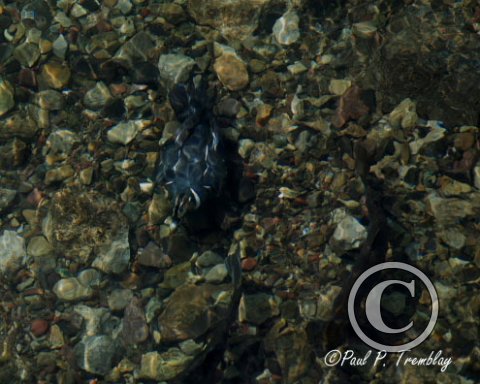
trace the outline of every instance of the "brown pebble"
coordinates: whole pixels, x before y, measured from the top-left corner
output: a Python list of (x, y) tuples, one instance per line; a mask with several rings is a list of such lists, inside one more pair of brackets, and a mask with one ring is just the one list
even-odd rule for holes
[(369, 107), (363, 102), (362, 97), (362, 91), (357, 85), (353, 85), (340, 97), (339, 104), (337, 108), (336, 113), (332, 121), (335, 127), (339, 128), (345, 125), (345, 123), (351, 120), (356, 120), (366, 115), (369, 111)]
[(49, 328), (49, 324), (46, 320), (42, 319), (36, 319), (32, 321), (31, 326), (31, 331), (35, 337), (39, 337), (43, 335), (47, 332)]
[(259, 126), (264, 126), (268, 121), (272, 113), (273, 108), (271, 105), (267, 104), (261, 104), (257, 109), (256, 120), (256, 124)]
[(458, 149), (462, 151), (466, 151), (472, 147), (475, 141), (475, 138), (473, 134), (469, 132), (463, 132), (455, 135), (454, 141), (454, 145), (456, 149)]
[(252, 258), (246, 258), (242, 260), (241, 264), (242, 270), (246, 271), (250, 271), (254, 269), (256, 267), (257, 263), (256, 259)]
[(235, 55), (230, 53), (225, 53), (216, 59), (214, 65), (214, 69), (219, 79), (225, 87), (232, 91), (240, 90), (249, 84), (249, 77), (246, 64), (239, 58)]

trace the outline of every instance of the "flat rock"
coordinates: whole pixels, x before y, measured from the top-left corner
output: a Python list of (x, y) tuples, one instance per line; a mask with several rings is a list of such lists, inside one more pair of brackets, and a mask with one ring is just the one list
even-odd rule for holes
[(16, 195), (16, 191), (11, 189), (1, 188), (0, 189), (0, 212), (4, 211), (4, 210), (10, 206), (10, 205), (14, 200)]
[(290, 45), (296, 42), (300, 38), (299, 21), (299, 17), (295, 11), (288, 11), (276, 21), (273, 27), (273, 33), (277, 42), (283, 45)]
[(0, 116), (4, 115), (6, 113), (10, 110), (15, 106), (14, 95), (14, 90), (10, 83), (6, 80), (2, 79), (0, 79)]
[(26, 255), (26, 251), (24, 238), (20, 236), (14, 231), (5, 230), (0, 238), (0, 272), (5, 273), (11, 273), (16, 271), (24, 264)]
[(247, 66), (243, 60), (232, 50), (225, 49), (221, 55), (215, 59), (214, 69), (219, 79), (225, 87), (232, 91), (239, 90), (248, 85), (249, 81)]
[(159, 57), (158, 66), (160, 73), (160, 78), (166, 81), (170, 85), (185, 82), (189, 79), (191, 71), (196, 62), (191, 58), (182, 54), (164, 54)]
[(140, 129), (139, 125), (134, 121), (129, 120), (125, 122), (121, 122), (112, 128), (107, 132), (107, 137), (110, 142), (126, 145), (133, 141)]

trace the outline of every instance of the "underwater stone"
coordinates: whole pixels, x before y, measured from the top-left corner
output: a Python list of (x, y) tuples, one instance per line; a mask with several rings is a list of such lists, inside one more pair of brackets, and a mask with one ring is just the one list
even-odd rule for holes
[(259, 293), (257, 294), (242, 295), (239, 306), (239, 310), (238, 314), (240, 322), (248, 322), (259, 325), (263, 323), (271, 317), (276, 316), (280, 313), (279, 306), (281, 300), (279, 297), (270, 295), (265, 293)]
[(14, 272), (19, 268), (20, 268), (25, 261), (26, 253), (25, 243), (24, 238), (20, 236), (14, 231), (5, 230), (0, 238), (0, 272), (5, 273), (10, 273)]
[(104, 375), (108, 373), (112, 367), (112, 362), (115, 351), (115, 345), (111, 337), (104, 335), (98, 336), (86, 336), (81, 342), (76, 345), (74, 349), (77, 363), (80, 368), (90, 373)]
[(4, 115), (7, 112), (15, 106), (14, 95), (14, 90), (10, 83), (6, 80), (0, 78), (0, 116)]
[(157, 352), (149, 352), (143, 355), (142, 356), (139, 377), (144, 379), (148, 379), (158, 381), (170, 380), (173, 379), (189, 367), (191, 362), (193, 361), (193, 356), (189, 356), (187, 355), (177, 348), (171, 348), (161, 354)]
[(37, 62), (40, 57), (40, 52), (37, 44), (31, 43), (24, 43), (15, 48), (13, 55), (23, 67), (32, 67)]
[(299, 22), (299, 18), (296, 12), (292, 11), (288, 11), (276, 21), (273, 27), (273, 33), (278, 43), (284, 45), (289, 45), (295, 43), (300, 37), (300, 33), (298, 24)]
[(77, 278), (72, 277), (59, 280), (53, 288), (53, 291), (58, 298), (65, 301), (73, 301), (85, 299), (91, 297), (93, 291), (90, 287), (86, 287), (79, 282)]
[(227, 1), (221, 0), (211, 0), (207, 1), (201, 0), (188, 0), (188, 11), (199, 25), (207, 25), (216, 29), (228, 40), (245, 40), (257, 29), (259, 17), (262, 11), (271, 0), (231, 0)]
[(215, 50), (219, 46), (225, 49), (219, 49), (223, 53), (215, 60), (214, 69), (219, 79), (225, 87), (232, 91), (239, 90), (245, 87), (249, 82), (249, 77), (246, 65), (242, 59), (237, 55), (233, 49), (216, 44)]
[(191, 71), (196, 62), (191, 58), (187, 56), (180, 54), (165, 54), (160, 56), (158, 63), (158, 67), (160, 72), (160, 77), (164, 80), (171, 85), (187, 81), (190, 75)]
[(107, 132), (107, 137), (109, 141), (115, 143), (119, 143), (125, 145), (129, 144), (136, 136), (139, 131), (139, 125), (134, 121), (130, 120), (126, 122), (121, 122), (112, 128)]
[(367, 238), (367, 232), (366, 228), (357, 221), (353, 216), (347, 215), (338, 223), (331, 239), (332, 243), (335, 247), (339, 248), (344, 251), (355, 249), (360, 247), (361, 243)]
[(102, 108), (108, 101), (112, 99), (112, 96), (108, 87), (102, 82), (98, 82), (95, 86), (88, 91), (86, 93), (83, 100), (85, 105), (89, 108), (96, 109)]
[(48, 63), (43, 66), (41, 74), (47, 85), (55, 89), (61, 89), (67, 85), (70, 79), (71, 73), (70, 68), (66, 65), (58, 63)]
[(15, 198), (16, 195), (16, 191), (11, 189), (0, 188), (0, 213), (7, 208), (8, 208)]
[(93, 261), (92, 266), (106, 273), (120, 274), (127, 268), (130, 258), (130, 247), (128, 239), (128, 229), (124, 232), (120, 232), (114, 240), (109, 244), (102, 245), (99, 249), (97, 258)]

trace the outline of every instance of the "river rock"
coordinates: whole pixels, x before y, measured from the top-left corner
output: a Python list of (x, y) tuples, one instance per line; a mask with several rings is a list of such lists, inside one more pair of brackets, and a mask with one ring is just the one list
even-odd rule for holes
[(158, 66), (160, 73), (160, 78), (166, 81), (169, 86), (173, 85), (178, 83), (185, 82), (189, 79), (191, 71), (196, 62), (191, 58), (182, 54), (164, 54), (159, 57)]
[(0, 78), (0, 116), (4, 115), (7, 112), (15, 106), (14, 95), (14, 90), (10, 83), (6, 80)]
[(23, 67), (33, 67), (40, 57), (40, 52), (38, 46), (38, 44), (30, 43), (25, 42), (15, 48), (13, 55), (19, 62)]
[[(120, 254), (122, 261), (118, 263), (112, 261), (111, 267), (116, 270), (124, 265), (126, 261), (126, 235), (128, 238), (128, 226), (127, 219), (122, 214), (118, 204), (115, 200), (106, 197), (96, 191), (77, 193), (66, 188), (55, 193), (51, 201), (48, 213), (43, 222), (43, 232), (52, 245), (67, 258), (82, 263), (86, 263), (101, 250), (108, 252), (108, 259), (116, 254), (114, 250), (121, 250)], [(98, 262), (101, 266), (106, 264), (99, 261), (106, 261), (101, 257)], [(111, 245), (117, 240), (116, 246)], [(102, 216), (102, 220), (97, 219)]]
[(220, 0), (211, 0), (207, 1), (197, 0), (188, 0), (188, 10), (198, 24), (203, 25), (207, 25), (216, 29), (228, 40), (243, 40), (248, 38), (258, 27), (258, 21), (261, 13), (271, 0), (231, 0), (227, 2)]
[(14, 200), (16, 195), (16, 191), (11, 189), (1, 188), (0, 189), (0, 213), (10, 206), (10, 205)]
[(339, 221), (332, 236), (331, 241), (332, 246), (341, 250), (346, 251), (354, 249), (359, 248), (362, 243), (367, 237), (367, 231), (365, 227), (361, 224), (353, 217), (347, 214), (346, 216)]
[(53, 287), (53, 291), (57, 297), (61, 300), (68, 301), (75, 301), (89, 298), (93, 294), (93, 290), (89, 287), (86, 287), (79, 282), (77, 278), (73, 277), (59, 280)]
[(124, 309), (129, 303), (133, 297), (133, 292), (129, 289), (115, 289), (109, 294), (108, 299), (108, 304), (109, 308), (113, 311), (119, 311)]
[(149, 352), (142, 355), (139, 377), (143, 379), (154, 380), (158, 382), (166, 380), (172, 380), (188, 368), (194, 357), (186, 354), (177, 348), (171, 348), (162, 353), (154, 352)]
[(239, 90), (245, 87), (249, 82), (249, 78), (247, 66), (243, 60), (237, 55), (233, 49), (216, 44), (216, 47), (222, 47), (220, 56), (216, 58), (214, 65), (214, 69), (219, 79), (225, 87), (232, 91)]
[(140, 129), (139, 124), (135, 121), (130, 120), (125, 122), (121, 122), (112, 128), (107, 132), (107, 137), (110, 142), (126, 145), (133, 141)]
[(279, 314), (279, 305), (281, 301), (279, 297), (270, 295), (265, 293), (259, 293), (257, 294), (246, 294), (242, 295), (239, 306), (239, 310), (238, 314), (240, 322), (249, 322), (258, 325), (262, 324), (268, 319)]
[(273, 33), (278, 43), (284, 45), (290, 45), (296, 42), (300, 37), (299, 22), (299, 18), (296, 12), (289, 10), (285, 14), (276, 21), (273, 27)]
[(98, 336), (87, 336), (75, 346), (74, 350), (77, 363), (80, 368), (90, 373), (104, 375), (108, 373), (111, 369), (116, 347), (111, 337), (104, 335), (100, 335)]
[(42, 78), (49, 87), (56, 89), (61, 89), (65, 87), (68, 83), (71, 75), (71, 71), (68, 65), (55, 62), (44, 64), (41, 73)]
[(0, 238), (0, 272), (5, 273), (11, 273), (16, 271), (24, 264), (26, 256), (26, 251), (24, 238), (20, 236), (14, 231), (5, 230)]
[(92, 266), (106, 273), (120, 274), (120, 273), (124, 272), (128, 265), (130, 258), (130, 247), (128, 237), (128, 230), (125, 226), (125, 231), (119, 232), (115, 238), (110, 243), (100, 246), (97, 253), (97, 258), (93, 261)]
[[(160, 330), (162, 342), (168, 343), (190, 339), (194, 339), (204, 334), (214, 327), (216, 332), (221, 331), (219, 324), (226, 319), (231, 298), (231, 285), (212, 285), (208, 284), (202, 285), (184, 284), (176, 289), (169, 298), (165, 308), (158, 318), (158, 323)], [(218, 298), (220, 294), (225, 294), (223, 302), (219, 300), (211, 300), (215, 297)]]

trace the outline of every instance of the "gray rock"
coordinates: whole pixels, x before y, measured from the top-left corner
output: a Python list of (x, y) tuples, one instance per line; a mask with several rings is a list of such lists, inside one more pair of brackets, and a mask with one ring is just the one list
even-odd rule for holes
[(20, 236), (14, 231), (5, 230), (0, 238), (0, 272), (7, 274), (14, 272), (20, 268), (25, 262), (26, 254), (25, 243), (24, 238)]
[[(33, 118), (32, 118), (22, 111), (14, 111), (11, 115), (7, 116), (0, 120), (0, 139), (8, 139), (16, 137), (24, 139), (29, 140), (33, 139), (37, 132), (38, 128), (36, 123)], [(0, 80), (0, 114), (1, 116), (2, 102), (2, 86)]]
[(279, 306), (281, 300), (279, 297), (270, 295), (265, 293), (257, 293), (259, 294), (242, 295), (239, 307), (239, 322), (248, 322), (259, 325), (261, 324), (271, 317), (276, 316), (280, 313)]
[(69, 154), (72, 149), (74, 145), (80, 142), (80, 138), (76, 133), (66, 129), (59, 129), (61, 130), (56, 130), (52, 132), (49, 136), (47, 140), (47, 145), (50, 150), (50, 152), (55, 154), (60, 153)]
[(89, 287), (84, 286), (79, 282), (77, 278), (73, 277), (69, 278), (60, 279), (54, 286), (53, 291), (58, 298), (65, 301), (74, 301), (79, 300), (86, 299), (92, 296), (93, 290)]
[(165, 273), (163, 282), (161, 283), (161, 287), (165, 289), (174, 289), (180, 286), (186, 281), (191, 270), (191, 266), (190, 262), (183, 262), (185, 263), (178, 264), (168, 269)]
[(270, 0), (230, 0), (227, 2), (223, 0), (209, 0), (208, 2), (201, 0), (188, 0), (188, 10), (199, 25), (206, 25), (218, 29), (222, 35), (228, 40), (243, 40), (249, 38), (258, 26), (259, 17), (262, 11), (270, 2)]
[(147, 339), (149, 334), (149, 329), (146, 320), (145, 314), (143, 308), (139, 299), (133, 298), (125, 309), (125, 312), (123, 320), (123, 325), (122, 329), (121, 336), (125, 344), (136, 344), (141, 343)]
[(70, 164), (66, 164), (59, 167), (49, 170), (46, 172), (44, 181), (47, 186), (56, 182), (62, 181), (74, 175), (75, 172), (73, 168)]
[(72, 7), (70, 11), (70, 15), (75, 18), (80, 18), (88, 14), (88, 11), (81, 5), (77, 3), (75, 3)]
[(83, 100), (85, 105), (89, 108), (96, 109), (102, 108), (112, 97), (109, 89), (106, 84), (102, 82), (98, 82), (95, 86), (88, 91), (86, 93)]
[(109, 336), (101, 335), (99, 336), (87, 336), (75, 346), (74, 350), (77, 363), (80, 368), (90, 373), (95, 374), (106, 375), (111, 370), (116, 347), (112, 339)]
[(100, 272), (95, 269), (91, 268), (89, 268), (80, 272), (77, 277), (78, 280), (83, 286), (92, 288), (96, 288), (100, 285), (102, 276)]
[(113, 58), (121, 60), (132, 66), (138, 62), (143, 62), (147, 61), (149, 57), (149, 53), (154, 49), (155, 45), (154, 41), (148, 33), (144, 31), (141, 31), (136, 34), (123, 45), (117, 52)]
[(300, 37), (299, 22), (299, 18), (296, 12), (289, 10), (281, 17), (276, 21), (273, 27), (273, 33), (278, 43), (284, 45), (289, 45), (295, 43)]
[(125, 145), (129, 144), (136, 136), (140, 129), (139, 124), (135, 121), (130, 120), (125, 122), (121, 122), (112, 128), (107, 132), (107, 136), (108, 140), (114, 143), (119, 143)]
[(332, 247), (345, 251), (354, 249), (359, 248), (362, 243), (367, 237), (367, 232), (366, 228), (362, 225), (353, 217), (347, 214), (344, 218), (339, 221), (332, 236), (331, 241)]
[(228, 272), (226, 267), (223, 263), (215, 266), (211, 268), (205, 276), (205, 280), (208, 282), (213, 283), (220, 283), (224, 281), (228, 275)]
[(27, 249), (27, 255), (34, 257), (43, 257), (51, 255), (54, 249), (53, 247), (47, 240), (44, 236), (36, 236), (31, 238), (28, 244)]
[(120, 232), (115, 239), (113, 239), (111, 243), (102, 245), (97, 252), (97, 258), (93, 261), (92, 266), (106, 273), (120, 274), (120, 273), (124, 272), (128, 265), (130, 258), (130, 247), (128, 237), (128, 229), (124, 232)]
[(172, 262), (168, 256), (164, 254), (161, 248), (153, 242), (149, 242), (145, 248), (138, 253), (137, 258), (140, 265), (151, 267), (162, 268), (167, 268), (171, 266)]
[(37, 93), (32, 101), (41, 108), (50, 111), (61, 110), (64, 106), (64, 100), (62, 95), (60, 92), (53, 90), (46, 90)]
[(173, 379), (186, 370), (190, 365), (194, 358), (184, 353), (179, 348), (171, 348), (163, 353), (153, 352), (149, 352), (143, 355), (141, 361), (141, 366), (139, 374), (139, 378), (160, 381)]
[(436, 192), (432, 192), (425, 199), (430, 212), (435, 218), (438, 224), (444, 225), (453, 223), (459, 219), (472, 215), (474, 211), (472, 203), (469, 201), (457, 198), (441, 198)]
[(132, 10), (133, 6), (130, 0), (120, 0), (116, 3), (115, 8), (117, 9), (121, 12), (126, 15), (127, 14)]
[(129, 303), (133, 297), (133, 292), (129, 289), (115, 289), (109, 294), (108, 299), (108, 304), (109, 308), (113, 311), (119, 311), (124, 309)]
[(80, 315), (85, 321), (85, 328), (86, 336), (95, 336), (99, 334), (103, 333), (106, 324), (111, 320), (111, 316), (109, 310), (106, 308), (101, 307), (99, 308), (93, 308), (83, 304), (79, 304), (74, 307), (74, 311)]
[(63, 60), (64, 59), (67, 52), (68, 47), (68, 43), (64, 37), (61, 33), (53, 43), (53, 51), (54, 55)]
[(37, 44), (31, 43), (24, 42), (26, 43), (21, 44), (15, 48), (13, 55), (23, 67), (33, 67), (40, 57), (40, 51)]
[[(275, 324), (270, 330), (265, 339), (265, 348), (267, 351), (275, 354), (283, 376), (286, 383), (296, 383), (300, 381), (311, 365), (311, 357), (312, 351), (308, 335), (303, 324), (295, 325), (283, 319)], [(337, 382), (344, 382), (343, 379)]]
[(28, 26), (35, 26), (41, 30), (45, 30), (50, 24), (52, 20), (52, 15), (48, 3), (42, 0), (34, 0), (27, 3), (22, 9), (20, 15), (23, 23)]
[(162, 303), (160, 299), (157, 297), (152, 297), (148, 302), (145, 309), (145, 317), (148, 324), (149, 324), (158, 316), (161, 311), (162, 307)]
[(187, 81), (190, 75), (191, 71), (196, 62), (191, 58), (182, 54), (164, 54), (159, 57), (158, 66), (160, 73), (160, 77), (167, 82), (168, 85), (171, 85)]
[(223, 263), (223, 258), (219, 255), (216, 253), (212, 251), (205, 251), (196, 259), (195, 263), (197, 267), (202, 268), (208, 267)]
[(148, 215), (149, 223), (154, 224), (162, 223), (167, 216), (171, 213), (172, 209), (172, 204), (171, 199), (165, 189), (161, 189), (158, 193), (154, 193), (154, 194), (148, 208)]
[[(217, 332), (222, 332), (221, 324), (225, 321), (230, 310), (232, 289), (232, 285), (216, 285), (206, 284), (202, 285), (184, 284), (176, 289), (170, 297), (163, 311), (158, 318), (158, 323), (161, 335), (161, 341), (167, 343), (195, 339), (208, 331)], [(218, 299), (222, 296), (222, 300)]]
[(444, 242), (450, 246), (451, 247), (458, 250), (462, 249), (465, 245), (467, 237), (461, 232), (461, 228), (456, 227), (458, 228), (450, 228), (443, 230), (445, 231), (440, 232), (440, 236)]

